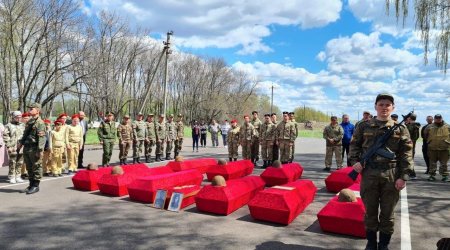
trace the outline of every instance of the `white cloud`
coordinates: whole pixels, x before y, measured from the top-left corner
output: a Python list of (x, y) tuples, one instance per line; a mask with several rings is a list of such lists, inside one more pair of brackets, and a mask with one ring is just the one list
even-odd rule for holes
[(207, 1), (203, 0), (189, 1), (161, 0), (148, 1), (132, 0), (90, 0), (90, 9), (83, 5), (84, 13), (98, 12), (102, 10), (114, 11), (124, 16), (132, 22), (148, 28), (153, 32), (163, 33), (169, 30), (174, 30), (177, 40), (182, 46), (192, 48), (204, 48), (209, 47), (228, 48), (241, 47), (238, 54), (253, 54), (259, 52), (272, 52), (271, 48), (264, 44), (263, 39), (271, 35), (269, 26), (274, 24), (283, 25), (294, 25), (304, 29), (324, 26), (339, 19), (342, 4), (341, 0), (318, 0), (314, 1), (304, 0), (279, 1), (275, 3), (270, 0), (248, 1), (233, 0), (229, 1)]

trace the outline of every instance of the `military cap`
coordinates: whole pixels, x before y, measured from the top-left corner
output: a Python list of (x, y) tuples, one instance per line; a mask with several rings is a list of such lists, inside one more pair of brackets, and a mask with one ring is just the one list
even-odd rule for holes
[(37, 103), (34, 103), (30, 104), (26, 107), (30, 108), (34, 108), (41, 109), (41, 104)]
[(337, 116), (331, 116), (330, 119), (333, 120), (337, 120)]
[(60, 119), (58, 119), (54, 121), (54, 125), (60, 124), (60, 125), (64, 124), (64, 120)]
[(174, 114), (170, 114), (169, 117), (173, 118), (174, 116)]
[(397, 114), (393, 114), (392, 113), (391, 118), (398, 118), (398, 115)]
[(152, 113), (148, 114), (148, 117), (153, 117), (154, 115), (155, 114)]
[(183, 115), (182, 114), (178, 114), (178, 117), (183, 117)]
[(143, 116), (143, 114), (144, 113), (140, 112), (136, 115), (139, 116)]
[(130, 119), (130, 116), (127, 114), (126, 114), (122, 117), (125, 119)]
[(61, 119), (63, 117), (67, 117), (68, 115), (64, 113), (60, 114), (57, 118), (57, 119)]
[(22, 113), (19, 111), (16, 111), (12, 112), (12, 117), (22, 116)]
[(268, 113), (267, 113), (263, 115), (265, 116), (263, 117), (268, 117), (266, 116), (270, 117), (272, 115)]
[(252, 115), (256, 113), (257, 115), (258, 113), (258, 111), (252, 111)]
[(363, 114), (367, 114), (370, 115), (370, 112), (368, 111), (364, 111)]
[(434, 117), (434, 119), (442, 119), (442, 115), (440, 114), (436, 114)]
[(375, 103), (376, 103), (380, 100), (384, 99), (389, 100), (393, 103), (394, 103), (394, 97), (390, 94), (386, 93), (382, 93), (377, 95)]
[(114, 116), (114, 113), (109, 111), (109, 112), (106, 113), (106, 116)]

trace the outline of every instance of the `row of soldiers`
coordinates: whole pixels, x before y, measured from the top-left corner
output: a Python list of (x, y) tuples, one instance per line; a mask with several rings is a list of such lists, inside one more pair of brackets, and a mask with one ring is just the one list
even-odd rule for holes
[(250, 159), (256, 167), (259, 160), (259, 152), (261, 146), (261, 155), (264, 163), (262, 167), (265, 168), (272, 165), (273, 161), (280, 159), (283, 164), (293, 161), (295, 150), (295, 141), (298, 135), (298, 125), (295, 120), (294, 112), (283, 112), (283, 117), (282, 121), (277, 121), (277, 117), (275, 113), (264, 115), (264, 123), (259, 119), (257, 111), (253, 111), (251, 120), (248, 115), (244, 115), (244, 123), (239, 127), (236, 120), (231, 120), (231, 128), (228, 132), (228, 141), (229, 161), (236, 161), (238, 156), (238, 147), (241, 146), (243, 159)]
[[(164, 113), (158, 117), (158, 121), (154, 121), (154, 114), (149, 114), (145, 121), (142, 113), (137, 114), (135, 121), (131, 122), (129, 115), (125, 115), (119, 126), (116, 127), (114, 120), (114, 113), (108, 112), (105, 120), (101, 122), (97, 132), (100, 143), (103, 147), (102, 165), (107, 166), (110, 161), (114, 144), (116, 140), (116, 135), (119, 139), (119, 154), (120, 164), (127, 165), (128, 152), (132, 146), (133, 152), (133, 163), (139, 163), (143, 152), (147, 163), (156, 161), (171, 160), (171, 152), (174, 151), (174, 157), (178, 156), (183, 144), (184, 130), (183, 116), (179, 113), (177, 122), (174, 121), (174, 115), (170, 113), (166, 123)], [(154, 161), (151, 157), (152, 150), (156, 144), (155, 157)], [(165, 158), (163, 157), (165, 151)]]

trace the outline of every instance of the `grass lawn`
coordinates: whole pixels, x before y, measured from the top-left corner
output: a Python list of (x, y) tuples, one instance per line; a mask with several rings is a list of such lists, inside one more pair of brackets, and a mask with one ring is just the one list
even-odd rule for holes
[[(97, 129), (89, 129), (87, 133), (86, 140), (86, 145), (92, 145), (99, 144), (99, 142), (97, 134)], [(322, 131), (316, 130), (300, 130), (299, 137), (316, 138), (322, 138)], [(190, 138), (192, 135), (192, 130), (189, 128), (185, 128), (185, 138)], [(208, 137), (210, 136), (209, 134)]]

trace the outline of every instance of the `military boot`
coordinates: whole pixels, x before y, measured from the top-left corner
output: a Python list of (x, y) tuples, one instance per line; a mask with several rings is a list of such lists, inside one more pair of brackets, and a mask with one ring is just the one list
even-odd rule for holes
[(120, 159), (119, 165), (123, 165), (123, 159)]
[(30, 179), (29, 182), (29, 186), (25, 189), (20, 192), (22, 193), (28, 193), (31, 188), (34, 184), (34, 181)]
[(156, 162), (160, 162), (161, 161), (160, 156), (160, 154), (156, 154), (155, 160)]
[(263, 160), (263, 164), (262, 169), (263, 169), (267, 168), (268, 162), (267, 160)]
[(165, 161), (166, 160), (171, 160), (173, 159), (169, 156), (172, 154), (169, 153), (167, 154), (166, 155)]
[(126, 159), (127, 158), (123, 159), (123, 165), (128, 165), (126, 161)]
[(145, 158), (145, 162), (148, 163), (150, 162), (149, 158), (150, 157), (146, 155)]
[(137, 159), (135, 158), (133, 158), (133, 164), (135, 164)]
[(229, 162), (232, 162), (233, 160), (233, 158), (231, 157), (229, 157)]
[(372, 231), (368, 230), (366, 230), (366, 235), (367, 241), (368, 241), (366, 245), (365, 250), (377, 250), (377, 232)]
[(391, 236), (391, 234), (387, 234), (382, 232), (380, 232), (380, 234), (378, 246), (378, 250), (387, 250), (389, 249), (388, 246), (390, 242)]
[(31, 188), (25, 193), (28, 194), (33, 194), (39, 192), (39, 187), (40, 181), (38, 180), (34, 180), (33, 182), (33, 186), (31, 186)]
[(234, 158), (234, 161), (237, 161), (237, 158)]
[(142, 163), (140, 161), (140, 157), (137, 157), (136, 159), (137, 163)]

